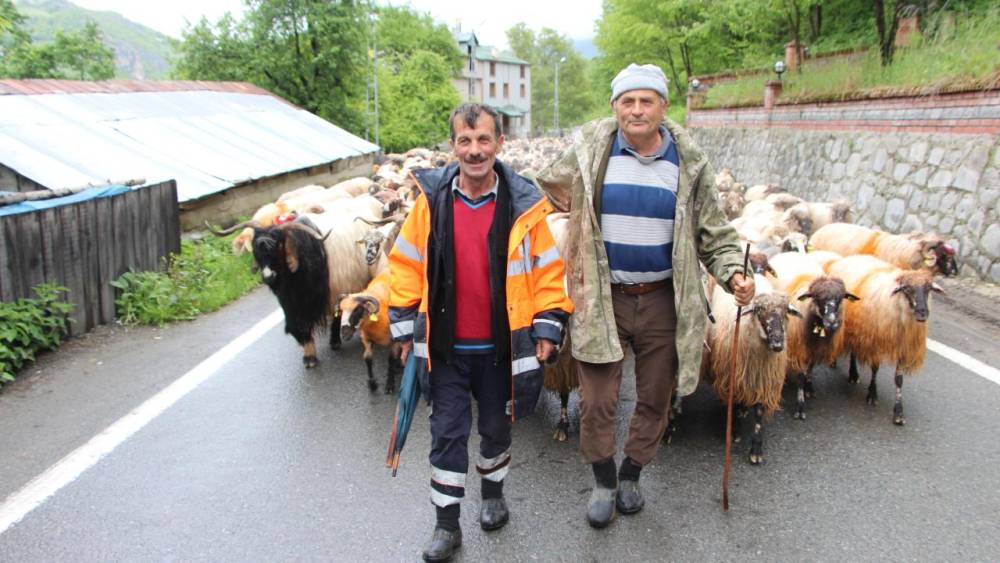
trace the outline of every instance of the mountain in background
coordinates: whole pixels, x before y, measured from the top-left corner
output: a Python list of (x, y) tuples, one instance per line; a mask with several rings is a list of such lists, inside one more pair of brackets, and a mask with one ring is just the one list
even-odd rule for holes
[(17, 10), (26, 17), (25, 28), (36, 42), (47, 42), (53, 39), (57, 30), (76, 31), (83, 28), (88, 20), (94, 20), (103, 34), (105, 43), (114, 50), (116, 61), (116, 77), (138, 79), (162, 79), (168, 76), (170, 68), (169, 57), (172, 50), (167, 36), (140, 24), (133, 22), (114, 12), (88, 10), (64, 0), (15, 0)]
[(598, 50), (595, 45), (592, 38), (587, 38), (583, 39), (574, 39), (573, 42), (574, 48), (586, 59), (592, 59), (598, 55)]

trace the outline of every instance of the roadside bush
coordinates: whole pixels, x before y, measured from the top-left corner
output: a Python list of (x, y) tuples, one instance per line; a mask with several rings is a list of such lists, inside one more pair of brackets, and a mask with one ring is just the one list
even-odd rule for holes
[(144, 324), (161, 326), (172, 321), (193, 319), (199, 314), (213, 311), (243, 295), (259, 283), (259, 277), (251, 271), (252, 258), (250, 254), (233, 255), (230, 244), (234, 236), (182, 241), (181, 254), (169, 256), (165, 272), (127, 272), (111, 284), (121, 291), (116, 301), (119, 320), (126, 324)]
[(36, 298), (26, 298), (11, 302), (0, 302), (0, 386), (13, 381), (17, 372), (27, 363), (32, 362), (39, 351), (55, 349), (59, 346), (68, 330), (69, 316), (74, 306), (62, 300), (62, 295), (69, 289), (55, 284), (41, 284), (33, 288)]

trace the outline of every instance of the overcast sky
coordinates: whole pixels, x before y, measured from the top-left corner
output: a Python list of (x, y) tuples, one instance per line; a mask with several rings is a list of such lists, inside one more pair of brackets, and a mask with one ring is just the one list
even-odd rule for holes
[[(577, 0), (569, 10), (565, 3), (534, 0), (511, 0), (488, 2), (471, 2), (467, 0), (412, 0), (408, 2), (399, 0), (379, 0), (394, 5), (409, 4), (419, 11), (428, 12), (437, 20), (452, 27), (460, 20), (463, 31), (474, 30), (482, 44), (506, 46), (505, 30), (522, 20), (535, 30), (548, 26), (573, 39), (588, 39), (594, 37), (594, 23), (601, 13), (601, 0)], [(125, 0), (70, 0), (74, 3), (89, 9), (115, 11), (132, 20), (179, 39), (186, 20), (194, 24), (203, 16), (214, 22), (227, 11), (242, 14), (243, 0), (171, 0), (167, 1)]]

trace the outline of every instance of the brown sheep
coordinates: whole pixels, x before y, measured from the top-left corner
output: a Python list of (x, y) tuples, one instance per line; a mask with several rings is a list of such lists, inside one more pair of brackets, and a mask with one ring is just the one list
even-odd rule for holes
[(839, 356), (844, 347), (843, 312), (842, 302), (846, 299), (854, 302), (858, 298), (847, 291), (842, 280), (825, 275), (823, 268), (809, 254), (793, 252), (776, 255), (770, 262), (776, 274), (775, 287), (788, 295), (793, 302), (806, 302), (800, 306), (804, 317), (790, 319), (787, 333), (788, 351), (788, 373), (794, 377), (798, 388), (794, 418), (804, 420), (805, 399), (814, 395), (811, 377), (812, 368), (818, 364), (830, 364)]
[(944, 293), (934, 282), (933, 274), (926, 270), (903, 270), (870, 255), (847, 256), (829, 266), (829, 275), (842, 278), (848, 291), (860, 297), (860, 301), (848, 303), (845, 316), (845, 344), (851, 353), (849, 381), (854, 384), (858, 379), (857, 362), (871, 366), (872, 372), (866, 401), (872, 405), (877, 404), (876, 375), (882, 363), (895, 363), (896, 398), (893, 413), (893, 422), (898, 425), (904, 425), (902, 398), (903, 375), (913, 374), (921, 369), (926, 353), (927, 323), (931, 292)]
[(954, 249), (938, 236), (933, 234), (915, 233), (907, 235), (896, 235), (849, 223), (831, 223), (816, 231), (810, 239), (810, 245), (817, 250), (830, 250), (845, 256), (860, 254), (873, 255), (900, 268), (913, 270), (924, 269), (947, 276), (955, 276), (959, 273)]
[(395, 374), (402, 366), (399, 360), (400, 348), (397, 343), (393, 343), (390, 332), (388, 314), (388, 306), (390, 291), (390, 275), (387, 269), (371, 281), (364, 291), (344, 296), (339, 301), (341, 316), (340, 336), (342, 341), (350, 340), (356, 331), (360, 331), (361, 339), (364, 349), (363, 355), (367, 370), (369, 390), (373, 391), (377, 390), (377, 383), (373, 374), (373, 348), (375, 344), (388, 349), (388, 368), (386, 377), (385, 394), (392, 394), (395, 390)]

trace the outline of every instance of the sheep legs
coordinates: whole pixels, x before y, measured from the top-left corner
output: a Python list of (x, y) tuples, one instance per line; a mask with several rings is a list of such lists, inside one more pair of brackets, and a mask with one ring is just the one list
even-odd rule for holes
[(857, 363), (855, 356), (851, 353), (850, 357), (848, 382), (852, 384), (856, 384), (859, 379), (859, 373)]
[(900, 426), (905, 425), (905, 420), (903, 415), (902, 396), (902, 389), (903, 377), (897, 367), (897, 372), (895, 373), (894, 380), (896, 387), (896, 397), (893, 412), (893, 423)]
[(391, 394), (395, 392), (396, 386), (396, 379), (395, 374), (401, 366), (398, 357), (393, 349), (390, 348), (387, 361), (388, 363), (387, 375), (385, 389), (385, 394)]
[(560, 391), (559, 394), (561, 406), (560, 407), (560, 417), (554, 434), (553, 439), (560, 442), (567, 441), (568, 437), (569, 420), (568, 419), (568, 409), (569, 391)]
[(756, 465), (760, 464), (764, 461), (763, 450), (763, 404), (757, 403), (753, 406), (754, 422), (753, 430), (751, 436), (750, 450), (749, 459), (750, 463)]
[(362, 335), (362, 341), (364, 349), (363, 355), (367, 370), (368, 381), (367, 381), (369, 389), (372, 393), (377, 390), (377, 383), (374, 377), (373, 370), (373, 345)]
[(793, 415), (794, 419), (804, 420), (806, 417), (804, 410), (806, 395), (807, 378), (805, 373), (800, 373), (796, 376), (798, 388), (797, 387), (796, 408)]
[(867, 395), (866, 400), (869, 405), (876, 405), (878, 401), (877, 394), (876, 384), (876, 380), (877, 372), (879, 368), (878, 364), (873, 364), (872, 369), (872, 373)]
[(331, 321), (329, 345), (332, 350), (338, 350), (341, 348), (340, 319), (339, 315)]
[(318, 363), (315, 344), (311, 338), (302, 344), (303, 348), (303, 361), (304, 367), (308, 369), (315, 367)]

